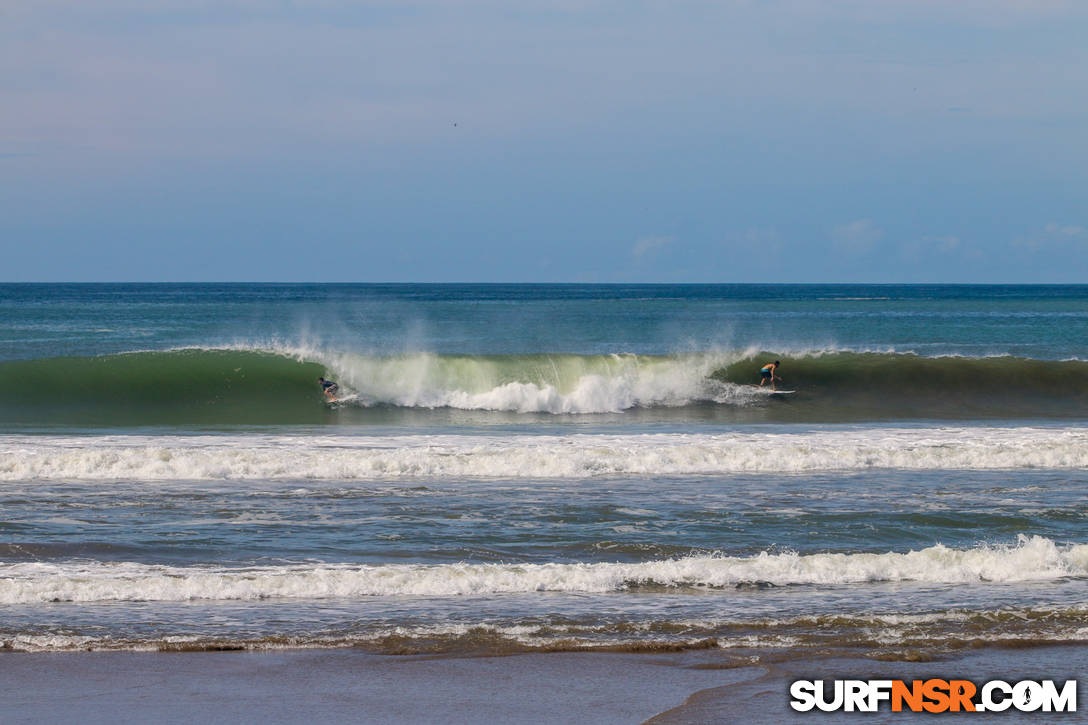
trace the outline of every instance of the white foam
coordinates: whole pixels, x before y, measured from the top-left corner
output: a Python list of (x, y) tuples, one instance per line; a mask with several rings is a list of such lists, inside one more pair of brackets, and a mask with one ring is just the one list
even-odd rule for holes
[(757, 399), (750, 387), (710, 379), (712, 372), (757, 353), (757, 348), (657, 356), (623, 353), (592, 355), (560, 354), (516, 355), (440, 355), (428, 352), (414, 352), (397, 355), (374, 355), (333, 350), (317, 344), (294, 344), (272, 339), (257, 343), (241, 342), (228, 346), (177, 348), (173, 350), (227, 350), (268, 353), (325, 366), (330, 376), (338, 381), (352, 404), (367, 406), (376, 404), (418, 408), (447, 408), (528, 413), (576, 414), (617, 412), (637, 407), (680, 407), (701, 401), (747, 406)]
[(26, 652), (57, 651), (92, 649), (101, 644), (101, 640), (88, 636), (69, 636), (56, 634), (38, 635), (31, 635), (23, 634), (1, 643), (13, 651)]
[[(235, 638), (192, 634), (132, 639), (107, 635), (98, 637), (54, 634), (18, 634), (6, 640), (0, 638), (0, 647), (18, 651), (110, 650), (155, 651), (166, 645), (221, 645), (225, 643), (254, 650), (293, 648), (325, 648), (376, 644), (389, 637), (432, 642), (437, 638), (479, 637), (482, 633), (514, 641), (526, 647), (579, 647), (667, 644), (702, 641), (713, 635), (719, 648), (779, 648), (820, 644), (820, 634), (837, 639), (850, 630), (858, 631), (860, 641), (870, 641), (884, 645), (898, 645), (920, 637), (929, 639), (950, 628), (961, 629), (973, 621), (972, 639), (1000, 642), (1018, 639), (1082, 641), (1088, 629), (1074, 625), (1085, 617), (1083, 607), (1073, 607), (982, 610), (978, 611), (950, 610), (922, 613), (875, 613), (812, 615), (780, 619), (748, 618), (738, 611), (739, 619), (701, 619), (629, 620), (599, 623), (554, 621), (510, 624), (485, 620), (469, 622), (443, 621), (437, 623), (368, 627), (363, 631), (269, 639), (259, 636)], [(759, 628), (759, 634), (718, 633), (739, 626)], [(789, 634), (799, 629), (805, 634)], [(629, 636), (618, 637), (620, 630)], [(682, 629), (681, 640), (675, 636)]]
[(159, 566), (136, 563), (67, 562), (0, 564), (0, 604), (22, 604), (57, 601), (155, 601), (359, 598), (401, 596), (454, 596), (541, 592), (592, 593), (618, 592), (640, 585), (694, 588), (730, 587), (748, 583), (779, 585), (842, 585), (878, 582), (915, 582), (957, 584), (985, 582), (1044, 582), (1070, 577), (1088, 577), (1088, 544), (1060, 546), (1045, 537), (1022, 537), (1013, 546), (984, 546), (963, 550), (936, 545), (922, 550), (903, 553), (764, 553), (748, 557), (708, 556), (635, 563), (456, 564), (441, 565), (295, 565), (240, 568)]
[(0, 480), (146, 480), (316, 479), (348, 481), (488, 477), (529, 479), (616, 476), (724, 475), (733, 473), (842, 471), (876, 469), (1071, 469), (1088, 467), (1088, 429), (1081, 427), (943, 427), (939, 428), (837, 428), (791, 433), (748, 431), (718, 434), (537, 435), (487, 436), (465, 435), (353, 436), (242, 435), (232, 436), (0, 436)]
[(520, 358), (443, 356), (425, 353), (394, 357), (377, 357), (338, 353), (318, 353), (316, 357), (365, 404), (385, 404), (407, 407), (569, 414), (616, 412), (637, 407), (679, 407), (702, 401), (743, 405), (756, 399), (746, 387), (710, 379), (710, 375), (739, 356), (735, 355), (699, 354), (681, 356), (651, 357), (626, 354), (591, 356), (566, 355), (530, 356)]

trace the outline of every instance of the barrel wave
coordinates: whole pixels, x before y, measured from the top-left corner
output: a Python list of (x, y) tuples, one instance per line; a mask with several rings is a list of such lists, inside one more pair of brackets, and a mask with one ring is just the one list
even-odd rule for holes
[[(474, 411), (485, 418), (490, 414), (584, 415), (588, 414), (687, 415), (747, 421), (828, 422), (865, 420), (1007, 418), (1069, 419), (1081, 416), (1088, 401), (1088, 361), (1053, 361), (1008, 357), (929, 357), (895, 352), (703, 352), (661, 356), (626, 354), (441, 355), (429, 353), (374, 355), (311, 349), (197, 348), (0, 363), (0, 425), (233, 425), (362, 423), (404, 415), (434, 415), (436, 411)], [(798, 391), (789, 398), (773, 397), (755, 386), (760, 364), (778, 358), (785, 387)], [(340, 382), (345, 402), (334, 409), (325, 405), (315, 379), (322, 374)]]

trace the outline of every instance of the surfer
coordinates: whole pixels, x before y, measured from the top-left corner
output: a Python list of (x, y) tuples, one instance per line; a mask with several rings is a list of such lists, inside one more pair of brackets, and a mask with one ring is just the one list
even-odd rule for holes
[(338, 384), (332, 381), (327, 380), (320, 376), (318, 379), (321, 385), (324, 394), (331, 402), (336, 400), (335, 394), (338, 393)]
[(777, 368), (780, 364), (780, 361), (776, 360), (772, 363), (768, 363), (760, 369), (761, 378), (760, 387), (764, 386), (764, 383), (770, 380), (772, 384), (772, 390), (776, 390), (775, 381), (781, 381), (781, 378), (776, 375)]

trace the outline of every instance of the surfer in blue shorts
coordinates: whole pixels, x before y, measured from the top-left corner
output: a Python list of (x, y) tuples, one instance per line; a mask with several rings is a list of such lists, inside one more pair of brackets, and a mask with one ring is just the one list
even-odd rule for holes
[(770, 380), (772, 384), (772, 390), (776, 390), (775, 381), (782, 381), (776, 374), (777, 369), (781, 362), (776, 359), (773, 363), (769, 363), (760, 369), (761, 378), (760, 387), (764, 386), (764, 383)]
[(322, 377), (318, 378), (324, 394), (329, 400), (333, 401), (337, 400), (335, 396), (338, 391), (338, 384), (332, 381), (327, 380)]

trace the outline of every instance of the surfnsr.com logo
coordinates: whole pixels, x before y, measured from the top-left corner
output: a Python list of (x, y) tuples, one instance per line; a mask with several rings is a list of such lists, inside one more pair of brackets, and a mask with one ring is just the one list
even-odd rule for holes
[(1075, 712), (1077, 703), (1077, 680), (1068, 680), (1059, 685), (1052, 680), (1025, 680), (1013, 683), (997, 680), (988, 681), (979, 686), (967, 680), (930, 679), (926, 680), (836, 680), (826, 683), (822, 680), (796, 680), (790, 686), (790, 706), (794, 711), (806, 712), (815, 709), (822, 711), (877, 712), (885, 702), (893, 713), (903, 711), (936, 713), (951, 712), (999, 712), (1011, 709), (1023, 712)]

